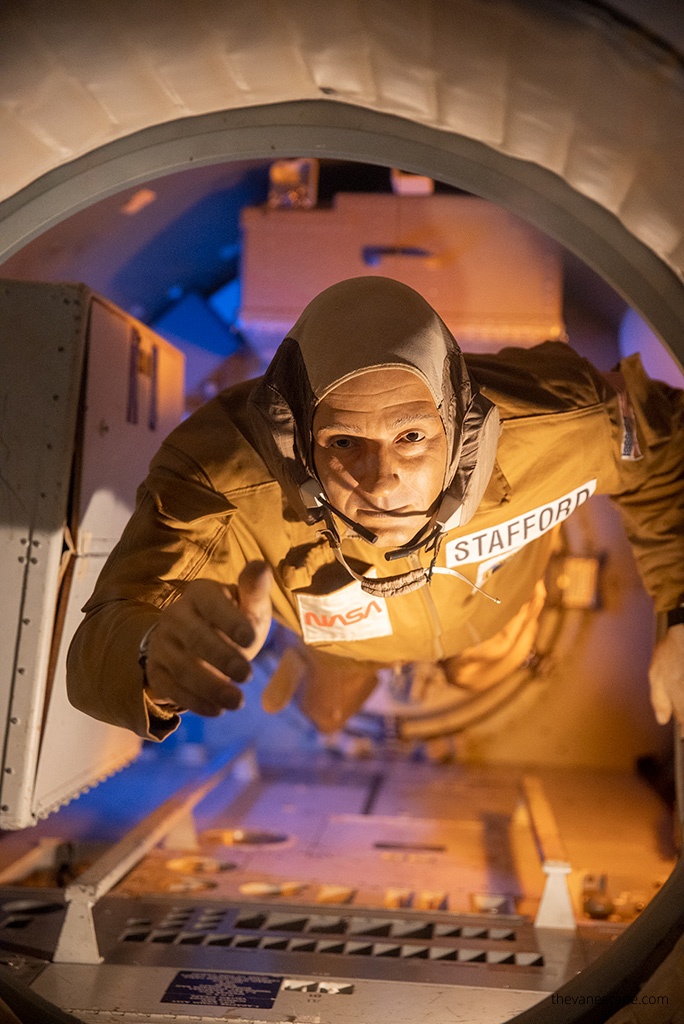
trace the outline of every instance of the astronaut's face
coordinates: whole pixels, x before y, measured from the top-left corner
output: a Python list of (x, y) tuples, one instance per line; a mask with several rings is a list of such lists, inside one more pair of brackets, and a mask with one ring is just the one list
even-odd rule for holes
[(395, 547), (405, 543), (431, 518), (443, 487), (447, 458), (447, 443), (442, 421), (429, 389), (421, 379), (409, 370), (396, 368), (368, 371), (336, 387), (317, 406), (313, 420), (314, 460), (319, 479), (331, 504), (353, 520), (378, 535), (378, 546)]

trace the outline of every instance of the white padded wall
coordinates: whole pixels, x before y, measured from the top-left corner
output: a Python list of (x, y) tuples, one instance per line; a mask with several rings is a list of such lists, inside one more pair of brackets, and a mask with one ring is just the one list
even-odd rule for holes
[(192, 115), (290, 100), (329, 98), (400, 116), (474, 139), (502, 152), (541, 165), (618, 217), (628, 230), (684, 278), (684, 205), (680, 200), (684, 142), (684, 91), (681, 66), (644, 37), (586, 7), (548, 0), (533, 5), (517, 0), (340, 0), (322, 5), (318, 0), (63, 0), (24, 0), (4, 5), (0, 17), (0, 128), (2, 167), (0, 199), (11, 195), (50, 169), (141, 129)]

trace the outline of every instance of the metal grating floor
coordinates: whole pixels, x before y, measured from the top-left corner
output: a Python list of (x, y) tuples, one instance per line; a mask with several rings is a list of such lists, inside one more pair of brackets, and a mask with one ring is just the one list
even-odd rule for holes
[[(522, 915), (480, 915), (406, 909), (319, 908), (315, 904), (290, 906), (272, 902), (221, 901), (191, 897), (152, 896), (144, 900), (108, 895), (96, 907), (95, 920), (103, 961), (99, 964), (48, 963), (32, 986), (39, 994), (91, 1024), (116, 1018), (124, 1024), (136, 1024), (152, 1015), (158, 1020), (224, 1019), (227, 1013), (237, 1021), (333, 1021), (337, 1024), (411, 1024), (418, 1019), (443, 1024), (453, 1018), (455, 1008), (473, 1020), (499, 1024), (551, 992), (585, 965), (580, 941), (571, 936), (540, 932)], [(14, 933), (27, 941), (60, 913), (37, 914), (30, 924)], [(262, 993), (268, 1004), (256, 1004)]]
[(527, 968), (544, 966), (544, 956), (537, 950), (533, 935), (526, 929), (523, 941), (514, 926), (492, 926), (455, 919), (446, 921), (421, 917), (362, 916), (266, 911), (209, 906), (196, 908), (174, 908), (156, 918), (130, 917), (118, 937), (118, 943), (149, 943), (181, 946), (230, 947), (235, 950), (266, 950), (284, 953), (329, 954), (337, 956), (415, 958), (441, 962), (504, 964)]

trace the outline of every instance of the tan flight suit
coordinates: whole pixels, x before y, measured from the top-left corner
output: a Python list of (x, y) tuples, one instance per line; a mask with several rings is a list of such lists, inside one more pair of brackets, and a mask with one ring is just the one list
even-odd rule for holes
[[(456, 576), (436, 572), (429, 586), (385, 599), (368, 596), (342, 569), (318, 527), (299, 521), (253, 445), (247, 400), (254, 381), (229, 389), (188, 418), (163, 444), (138, 495), (137, 509), (105, 567), (72, 644), (69, 660), (69, 693), (74, 705), (89, 714), (158, 740), (178, 725), (178, 715), (155, 708), (143, 694), (143, 674), (136, 659), (139, 641), (164, 606), (175, 599), (190, 580), (203, 577), (234, 583), (246, 562), (261, 558), (274, 569), (273, 605), (275, 618), (304, 639), (304, 649), (345, 660), (322, 659), (325, 694), (313, 683), (301, 705), (316, 720), (316, 698), (323, 702), (317, 719), (324, 729), (350, 714), (372, 688), (375, 667), (398, 662), (441, 662), (458, 666), (453, 660), (480, 650), (486, 661), (496, 646), (522, 660), (541, 598), (539, 588), (560, 523), (595, 492), (615, 496), (645, 584), (658, 612), (673, 608), (684, 599), (684, 394), (647, 378), (637, 356), (625, 360), (610, 383), (563, 342), (549, 342), (532, 349), (508, 349), (494, 356), (466, 356), (467, 367), (484, 395), (498, 406), (502, 424), (494, 472), (472, 520), (447, 533), (436, 566), (455, 569), (502, 602), (496, 605)], [(423, 553), (387, 565), (382, 552), (358, 538), (343, 540), (344, 555), (355, 569), (385, 575), (430, 562)]]

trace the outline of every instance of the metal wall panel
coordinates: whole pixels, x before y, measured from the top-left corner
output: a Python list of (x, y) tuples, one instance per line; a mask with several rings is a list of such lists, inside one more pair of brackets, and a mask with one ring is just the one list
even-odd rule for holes
[(0, 805), (0, 827), (20, 829), (118, 769), (137, 755), (142, 741), (126, 731), (93, 720), (72, 708), (66, 696), (65, 674), (67, 646), (102, 565), (133, 509), (136, 490), (157, 447), (182, 416), (183, 357), (176, 349), (82, 285), (6, 281), (0, 302), (2, 417), (0, 551), (6, 570), (0, 604), (5, 635), (0, 654), (0, 727), (4, 734)]
[(563, 336), (560, 251), (552, 241), (520, 219), (479, 198), (437, 194), (426, 197), (381, 194), (337, 194), (333, 207), (304, 210), (249, 208), (243, 211), (244, 251), (242, 262), (242, 302), (239, 314), (241, 329), (267, 359), (298, 317), (305, 305), (326, 287), (349, 277), (381, 275), (394, 278), (416, 289), (432, 304), (465, 350), (495, 351), (505, 345), (529, 346)]

